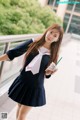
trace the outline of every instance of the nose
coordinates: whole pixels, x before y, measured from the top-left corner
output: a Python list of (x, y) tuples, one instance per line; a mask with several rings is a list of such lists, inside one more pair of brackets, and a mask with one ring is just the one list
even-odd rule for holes
[(52, 39), (53, 39), (53, 35), (50, 35), (49, 38)]

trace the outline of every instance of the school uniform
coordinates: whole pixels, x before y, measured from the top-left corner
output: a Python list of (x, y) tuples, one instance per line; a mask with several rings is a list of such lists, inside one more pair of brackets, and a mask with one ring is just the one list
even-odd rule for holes
[[(37, 55), (39, 55), (39, 51), (34, 54), (30, 53), (30, 54), (26, 60), (26, 62), (24, 66), (20, 71), (20, 72), (19, 76), (15, 79), (8, 90), (8, 96), (13, 100), (16, 102), (17, 102), (24, 105), (36, 107), (42, 106), (46, 104), (46, 95), (44, 85), (44, 78), (48, 78), (47, 79), (51, 77), (51, 75), (44, 75), (45, 69), (46, 69), (50, 59), (50, 55), (44, 54), (43, 56), (42, 54), (42, 58), (40, 64), (40, 68), (38, 65), (38, 68), (37, 68), (36, 63), (33, 67), (33, 73), (27, 66), (31, 65), (31, 61), (33, 63), (32, 61), (34, 60), (35, 63), (35, 60), (37, 60), (37, 58), (41, 58)], [(16, 47), (7, 51), (6, 53), (8, 56), (10, 61), (12, 61), (14, 58), (18, 57), (26, 52), (29, 46), (27, 46), (35, 40), (31, 38), (32, 39), (29, 39), (22, 43)], [(39, 69), (37, 73), (35, 68)], [(45, 48), (44, 48), (44, 49), (48, 50)], [(35, 58), (36, 56), (36, 59)], [(37, 62), (38, 64), (38, 61)], [(35, 71), (35, 74), (34, 72)]]

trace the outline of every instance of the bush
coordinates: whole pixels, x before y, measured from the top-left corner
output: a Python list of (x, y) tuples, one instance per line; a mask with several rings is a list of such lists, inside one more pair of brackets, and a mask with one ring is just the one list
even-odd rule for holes
[(37, 0), (30, 0), (32, 1), (28, 0), (0, 0), (0, 34), (3, 35), (1, 34), (8, 35), (15, 34), (19, 34), (36, 33), (41, 33), (48, 27), (52, 24), (55, 23), (61, 24), (62, 26), (62, 23), (59, 17), (56, 16), (55, 12), (52, 11), (50, 7), (47, 6), (42, 8), (39, 4)]

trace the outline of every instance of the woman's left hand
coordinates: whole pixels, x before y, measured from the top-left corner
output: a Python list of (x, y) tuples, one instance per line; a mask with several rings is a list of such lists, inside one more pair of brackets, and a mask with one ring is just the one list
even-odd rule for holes
[(54, 73), (59, 69), (54, 69), (53, 71), (51, 70), (45, 70), (46, 73), (44, 74), (49, 75)]

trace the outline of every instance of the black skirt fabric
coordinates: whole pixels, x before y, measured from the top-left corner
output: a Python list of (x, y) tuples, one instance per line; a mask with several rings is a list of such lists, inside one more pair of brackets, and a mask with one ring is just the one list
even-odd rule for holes
[(27, 72), (28, 76), (26, 79), (21, 76), (21, 74), (15, 79), (8, 90), (8, 96), (13, 100), (16, 102), (17, 102), (24, 105), (29, 106), (37, 107), (42, 106), (46, 104), (46, 101), (45, 90), (43, 82), (44, 83), (43, 81), (37, 81), (36, 76), (34, 81), (34, 79), (30, 79), (30, 73), (31, 75), (33, 74), (29, 71)]

